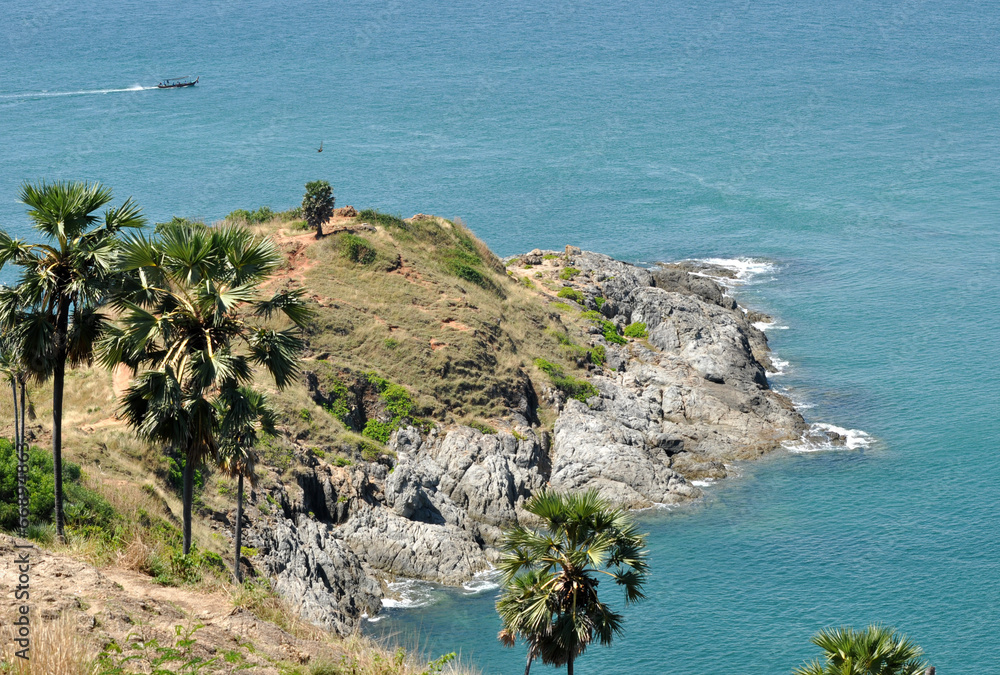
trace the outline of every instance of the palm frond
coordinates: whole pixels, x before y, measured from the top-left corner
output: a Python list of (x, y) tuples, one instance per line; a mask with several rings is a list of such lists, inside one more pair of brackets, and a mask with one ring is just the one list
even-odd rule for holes
[(304, 327), (315, 317), (315, 312), (304, 300), (304, 292), (301, 288), (278, 291), (269, 299), (255, 303), (254, 314), (268, 320), (278, 313), (283, 314), (298, 327)]
[(296, 378), (300, 370), (298, 357), (304, 346), (303, 342), (295, 330), (278, 331), (261, 329), (256, 332), (248, 341), (250, 349), (251, 360), (267, 369), (274, 379), (279, 389), (283, 389)]

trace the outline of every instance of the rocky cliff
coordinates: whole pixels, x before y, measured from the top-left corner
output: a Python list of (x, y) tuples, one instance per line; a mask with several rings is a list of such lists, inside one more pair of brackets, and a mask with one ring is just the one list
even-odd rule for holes
[[(400, 427), (394, 431), (380, 460), (339, 467), (314, 458), (293, 485), (278, 486), (273, 495), (281, 510), (253, 518), (246, 542), (260, 551), (253, 566), (275, 579), (276, 587), (309, 620), (343, 632), (380, 609), (387, 581), (401, 576), (457, 585), (490, 566), (503, 526), (524, 521), (521, 503), (543, 486), (564, 491), (594, 487), (615, 502), (635, 509), (699, 498), (698, 480), (725, 478), (729, 461), (753, 459), (802, 434), (805, 424), (788, 400), (770, 389), (765, 373), (770, 365), (766, 338), (745, 311), (700, 269), (668, 264), (652, 271), (568, 246), (566, 252), (536, 251), (507, 260), (508, 275), (520, 285), (538, 289), (540, 303), (551, 303), (553, 319), (567, 310), (584, 328), (589, 345), (575, 347), (579, 377), (566, 377), (550, 364), (541, 366), (552, 378), (536, 378), (538, 392), (525, 376), (525, 390), (495, 429), (456, 425)], [(539, 421), (538, 402), (552, 412), (546, 425)], [(632, 339), (621, 338), (622, 329), (635, 325)]]

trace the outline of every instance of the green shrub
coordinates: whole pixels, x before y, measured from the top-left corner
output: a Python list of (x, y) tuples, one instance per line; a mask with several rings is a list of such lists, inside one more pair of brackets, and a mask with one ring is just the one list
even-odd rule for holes
[(388, 442), (392, 430), (390, 425), (379, 421), (375, 419), (369, 419), (366, 423), (361, 435), (363, 435), (384, 444)]
[(339, 456), (334, 459), (334, 464), (339, 467), (343, 467), (352, 465), (351, 460), (345, 457)]
[(606, 351), (604, 345), (596, 345), (589, 353), (591, 362), (597, 365), (603, 366), (606, 362)]
[[(79, 465), (63, 460), (64, 510), (67, 525), (72, 528), (99, 531), (110, 528), (116, 516), (112, 507), (101, 495), (82, 484), (83, 475)], [(53, 460), (49, 453), (37, 447), (30, 447), (28, 453), (26, 484), (29, 496), (29, 506), (28, 511), (29, 525), (38, 525), (32, 531), (38, 539), (44, 539), (46, 530), (44, 526), (52, 521), (54, 506), (54, 483)], [(0, 439), (0, 529), (12, 531), (18, 528), (19, 515), (17, 503), (17, 456), (12, 443), (6, 439)]]
[(497, 433), (497, 429), (489, 425), (482, 422), (477, 421), (469, 422), (468, 426), (474, 429), (479, 431), (484, 434), (490, 435), (494, 435)]
[(410, 416), (414, 405), (408, 390), (402, 386), (397, 384), (390, 384), (382, 390), (380, 395), (385, 403), (387, 411), (394, 416), (394, 425), (402, 418)]
[(626, 344), (627, 340), (619, 334), (617, 328), (614, 324), (603, 317), (600, 313), (595, 310), (588, 310), (582, 314), (583, 317), (594, 321), (601, 329), (604, 337), (607, 342), (614, 344)]
[(536, 358), (534, 361), (535, 365), (543, 372), (551, 377), (556, 375), (557, 373), (561, 373), (561, 369), (557, 365), (550, 362), (543, 358)]
[(544, 255), (543, 256), (543, 260), (551, 260), (560, 258), (560, 256), (555, 254), (546, 254)]
[(502, 297), (503, 292), (483, 269), (483, 261), (470, 240), (459, 239), (460, 246), (446, 249), (441, 253), (441, 262), (448, 273), (466, 281), (473, 283)]
[(585, 402), (590, 398), (599, 394), (598, 390), (590, 383), (585, 380), (580, 379), (569, 376), (561, 376), (563, 377), (553, 378), (553, 384), (570, 398)]
[(644, 338), (648, 337), (647, 326), (645, 322), (637, 322), (629, 325), (624, 329), (623, 333), (625, 337), (634, 338)]
[(355, 263), (363, 265), (368, 265), (374, 262), (377, 257), (377, 250), (369, 241), (355, 234), (345, 232), (337, 235), (336, 245), (341, 255)]
[(561, 302), (552, 303), (552, 306), (563, 311), (570, 311), (574, 309), (571, 305)]
[(527, 277), (522, 277), (520, 280), (521, 285), (525, 286), (527, 288), (531, 289), (535, 288), (535, 284)]
[(506, 267), (512, 266), (520, 264), (521, 260), (518, 258), (513, 258), (515, 259), (508, 260), (505, 264)]
[(219, 660), (218, 656), (207, 659), (200, 656), (195, 656), (193, 648), (197, 641), (192, 635), (204, 625), (198, 624), (187, 630), (179, 625), (175, 626), (175, 639), (172, 646), (160, 644), (158, 640), (136, 632), (128, 635), (123, 646), (112, 640), (98, 655), (94, 663), (94, 675), (124, 675), (135, 672), (172, 673), (179, 675), (194, 675), (214, 671), (213, 665)]
[(282, 214), (275, 213), (269, 206), (262, 206), (252, 212), (244, 209), (238, 209), (227, 215), (225, 219), (231, 222), (242, 222), (251, 225), (255, 225), (270, 221)]
[(385, 339), (383, 343), (386, 348), (392, 350), (396, 349), (400, 343), (397, 339), (391, 337)]
[(603, 336), (607, 342), (614, 344), (626, 344), (627, 340), (619, 334), (613, 324), (608, 321), (609, 326), (604, 326), (604, 331)]
[(599, 296), (595, 297), (595, 302), (598, 308), (602, 308), (606, 301), (606, 300), (607, 299), (602, 296)]
[(598, 390), (590, 383), (584, 380), (565, 375), (563, 371), (559, 366), (541, 358), (536, 358), (534, 363), (541, 371), (548, 375), (554, 386), (569, 397), (585, 402), (589, 398), (599, 394)]
[(327, 383), (329, 393), (327, 402), (323, 404), (323, 408), (329, 413), (345, 424), (350, 413), (350, 408), (349, 403), (351, 395), (345, 383), (336, 377), (332, 377)]
[(387, 228), (394, 227), (402, 229), (407, 229), (407, 224), (401, 217), (378, 212), (372, 209), (365, 209), (358, 213), (357, 219), (366, 223), (381, 225)]
[(557, 297), (562, 298), (570, 299), (581, 305), (583, 305), (585, 301), (583, 293), (570, 287), (563, 287), (558, 291)]
[(321, 459), (325, 459), (327, 453), (323, 450), (318, 448), (313, 448), (311, 449), (313, 453), (313, 454)]
[(554, 337), (560, 345), (568, 346), (573, 344), (571, 340), (567, 334), (563, 332), (557, 330), (551, 329), (546, 329), (546, 333)]
[(581, 273), (581, 270), (573, 267), (566, 267), (559, 273), (559, 278), (565, 280), (571, 280), (577, 275)]

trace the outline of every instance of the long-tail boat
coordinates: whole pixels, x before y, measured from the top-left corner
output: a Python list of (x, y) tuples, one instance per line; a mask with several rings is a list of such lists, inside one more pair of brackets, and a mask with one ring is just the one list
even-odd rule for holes
[(200, 78), (200, 76), (192, 81), (189, 77), (173, 78), (166, 79), (159, 83), (158, 82), (157, 88), (163, 89), (172, 88), (177, 88), (190, 87), (196, 85)]

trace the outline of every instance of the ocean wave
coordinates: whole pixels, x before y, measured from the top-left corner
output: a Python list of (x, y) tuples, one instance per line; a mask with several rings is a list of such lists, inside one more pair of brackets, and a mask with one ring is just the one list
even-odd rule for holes
[(691, 485), (698, 487), (706, 487), (710, 486), (716, 482), (715, 479), (707, 478), (708, 479), (696, 480), (692, 480)]
[(787, 330), (790, 328), (787, 326), (777, 326), (775, 321), (767, 322), (762, 321), (760, 322), (756, 322), (752, 324), (754, 327), (763, 332), (770, 330)]
[(397, 597), (381, 599), (384, 608), (415, 608), (427, 606), (437, 601), (434, 591), (434, 587), (429, 582), (412, 579), (405, 579), (400, 581), (388, 584), (388, 589)]
[(848, 449), (850, 450), (870, 447), (875, 440), (867, 432), (857, 429), (849, 429), (826, 423), (813, 423), (803, 434), (800, 439), (783, 443), (784, 447), (794, 453), (804, 453)]
[(790, 365), (788, 361), (775, 357), (774, 357), (772, 353), (771, 362), (773, 369), (766, 372), (770, 376), (780, 376), (786, 374), (786, 368)]
[(499, 584), (496, 580), (500, 572), (495, 569), (490, 569), (475, 574), (474, 578), (462, 584), (465, 591), (464, 595), (476, 595), (488, 591), (500, 588)]
[[(726, 288), (745, 285), (752, 282), (756, 277), (773, 272), (778, 267), (775, 263), (762, 259), (748, 258), (713, 258), (693, 259), (684, 262), (700, 263), (705, 266), (705, 270), (689, 272), (692, 274), (710, 278)], [(728, 270), (731, 274), (723, 274), (713, 273), (712, 267)]]

